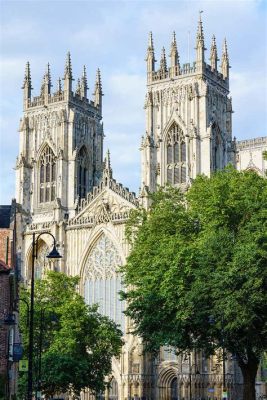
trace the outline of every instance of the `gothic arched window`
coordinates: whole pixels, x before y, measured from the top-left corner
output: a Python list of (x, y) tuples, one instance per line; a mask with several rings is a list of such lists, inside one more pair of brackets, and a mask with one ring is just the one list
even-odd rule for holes
[(82, 147), (79, 152), (77, 160), (77, 194), (78, 194), (80, 198), (84, 198), (86, 196), (88, 189), (88, 159), (87, 152), (85, 148), (86, 147)]
[(39, 172), (39, 180), (40, 188), (39, 197), (40, 203), (50, 202), (55, 199), (56, 191), (56, 163), (55, 156), (52, 150), (49, 146), (46, 146), (41, 155), (39, 165), (40, 163)]
[(178, 184), (186, 182), (186, 146), (184, 137), (183, 132), (179, 126), (174, 123), (169, 130), (166, 141), (167, 147), (167, 182), (171, 184)]
[(118, 267), (122, 265), (122, 261), (117, 249), (111, 240), (106, 235), (102, 235), (95, 244), (86, 262), (85, 270), (84, 291), (85, 302), (90, 305), (94, 304), (98, 304), (100, 313), (109, 317), (119, 324), (122, 330), (124, 330), (124, 316), (123, 312), (125, 308), (124, 302), (120, 301), (119, 292), (123, 289), (120, 275), (118, 273)]

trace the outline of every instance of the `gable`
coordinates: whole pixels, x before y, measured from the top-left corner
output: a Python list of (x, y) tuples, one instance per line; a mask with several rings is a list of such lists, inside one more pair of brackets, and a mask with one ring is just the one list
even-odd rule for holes
[[(128, 219), (130, 211), (138, 206), (138, 202), (133, 193), (122, 187), (122, 185), (116, 184), (115, 188), (110, 185), (104, 185), (94, 188), (93, 193), (88, 193), (87, 199), (83, 199), (79, 208), (76, 216), (69, 221), (69, 225), (79, 225), (83, 224), (92, 226), (103, 223), (111, 222), (116, 223), (120, 223), (124, 222)], [(117, 191), (113, 190), (117, 188)]]

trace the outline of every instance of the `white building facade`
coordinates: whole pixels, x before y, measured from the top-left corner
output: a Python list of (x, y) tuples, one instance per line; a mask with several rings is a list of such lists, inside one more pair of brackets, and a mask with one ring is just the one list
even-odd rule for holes
[[(125, 225), (131, 210), (142, 205), (147, 206), (147, 192), (156, 190), (157, 186), (168, 183), (186, 188), (200, 172), (208, 175), (230, 163), (235, 164), (235, 143), (232, 139), (232, 106), (229, 94), (229, 62), (226, 41), (223, 45), (220, 72), (217, 65), (218, 59), (215, 37), (212, 38), (209, 65), (205, 60), (205, 47), (201, 18), (198, 24), (196, 43), (196, 61), (192, 64), (180, 65), (175, 33), (172, 37), (169, 68), (163, 48), (159, 68), (156, 69), (153, 39), (150, 33), (147, 54), (147, 93), (145, 101), (146, 129), (141, 145), (142, 166), (141, 191), (139, 198), (113, 178), (109, 152), (103, 160), (102, 88), (99, 70), (97, 73), (93, 100), (87, 98), (87, 78), (85, 67), (74, 91), (72, 87), (73, 80), (70, 55), (68, 53), (64, 75), (64, 86), (59, 79), (57, 90), (52, 94), (49, 64), (44, 75), (40, 96), (32, 97), (30, 67), (27, 63), (23, 88), (24, 92), (24, 111), (20, 126), (20, 148), (16, 166), (16, 180), (17, 200), (28, 214), (28, 220), (24, 230), (22, 253), (23, 276), (26, 282), (30, 279), (32, 233), (51, 232), (56, 238), (59, 249), (63, 257), (57, 268), (67, 274), (80, 276), (80, 291), (88, 304), (99, 303), (99, 311), (119, 323), (123, 331), (125, 342), (119, 359), (114, 359), (112, 375), (108, 377), (112, 387), (99, 397), (114, 400), (136, 399), (152, 400), (169, 400), (186, 399), (190, 396), (208, 396), (212, 399), (220, 398), (222, 391), (223, 375), (219, 356), (208, 360), (199, 352), (188, 357), (176, 356), (172, 349), (162, 349), (156, 361), (148, 354), (143, 354), (142, 340), (129, 334), (130, 322), (122, 313), (126, 305), (119, 301), (118, 291), (123, 287), (117, 268), (126, 262), (130, 249), (125, 236)], [(226, 363), (226, 381), (231, 399), (238, 400), (238, 386), (240, 382), (240, 374), (231, 358)], [(48, 235), (43, 235), (39, 245), (36, 275), (40, 277), (46, 268), (55, 268), (47, 262), (45, 256), (52, 243)], [(93, 397), (86, 391), (81, 394), (84, 400)]]

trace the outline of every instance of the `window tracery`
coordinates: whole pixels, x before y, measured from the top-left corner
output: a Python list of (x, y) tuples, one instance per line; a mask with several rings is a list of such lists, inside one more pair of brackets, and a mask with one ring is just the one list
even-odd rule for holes
[(171, 127), (168, 133), (166, 142), (167, 146), (167, 182), (171, 184), (178, 184), (186, 182), (186, 146), (182, 129), (178, 125), (174, 123)]
[(84, 198), (86, 196), (88, 189), (88, 161), (87, 152), (85, 148), (86, 147), (82, 147), (78, 155), (77, 162), (77, 192), (80, 198)]
[(56, 186), (56, 161), (55, 156), (52, 150), (49, 146), (46, 146), (42, 153), (40, 159), (39, 178), (40, 190), (39, 195), (39, 199), (40, 203), (52, 202), (55, 198)]
[(99, 307), (99, 311), (102, 315), (106, 315), (112, 319), (124, 329), (124, 316), (123, 312), (125, 308), (124, 302), (120, 301), (119, 293), (123, 288), (121, 278), (118, 273), (118, 267), (122, 265), (122, 260), (114, 244), (106, 235), (102, 235), (98, 240), (92, 250), (86, 262), (85, 270), (84, 293), (86, 303), (90, 305), (98, 303)]

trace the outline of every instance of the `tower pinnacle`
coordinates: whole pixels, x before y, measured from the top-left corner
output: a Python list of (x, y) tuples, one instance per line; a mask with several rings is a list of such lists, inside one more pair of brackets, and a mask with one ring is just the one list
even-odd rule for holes
[(145, 60), (147, 63), (147, 78), (148, 82), (151, 82), (152, 80), (152, 74), (155, 70), (155, 62), (156, 62), (154, 53), (154, 49), (152, 32), (150, 32), (149, 35), (148, 45), (147, 52), (147, 56)]
[(84, 65), (83, 69), (83, 73), (81, 79), (81, 87), (80, 89), (81, 97), (86, 99), (87, 97), (87, 92), (88, 88), (87, 83), (87, 79), (86, 68)]
[(160, 64), (160, 73), (163, 78), (167, 77), (166, 76), (167, 68), (167, 63), (166, 58), (165, 49), (163, 46), (162, 50)]
[(110, 152), (108, 148), (104, 161), (103, 178), (105, 180), (111, 179), (112, 177), (112, 171), (110, 157)]
[(72, 72), (71, 59), (70, 52), (68, 52), (67, 55), (65, 67), (64, 78), (64, 92), (66, 92), (66, 98), (70, 98), (69, 97), (72, 91), (72, 79), (73, 81)]
[(171, 77), (173, 77), (180, 74), (180, 68), (178, 50), (177, 51), (176, 35), (174, 31), (173, 34), (170, 54), (171, 62), (171, 66), (170, 71)]
[(222, 60), (221, 67), (221, 71), (223, 75), (224, 79), (230, 78), (229, 77), (229, 67), (230, 69), (229, 63), (229, 59), (227, 45), (226, 39), (225, 37), (223, 44)]
[(199, 13), (199, 17), (197, 33), (196, 40), (196, 57), (197, 67), (201, 69), (203, 68), (204, 62), (204, 52), (206, 49), (205, 50), (204, 39), (203, 27), (202, 22), (201, 15), (203, 11), (200, 11)]
[(27, 108), (28, 104), (28, 100), (32, 99), (31, 98), (31, 93), (32, 87), (31, 83), (30, 64), (29, 62), (26, 63), (24, 80), (23, 84), (22, 89), (24, 89), (24, 108)]
[(213, 71), (217, 71), (217, 63), (218, 59), (217, 54), (217, 49), (215, 35), (213, 35), (212, 38), (212, 42), (211, 47), (210, 54), (211, 70)]
[(95, 106), (99, 108), (100, 113), (102, 114), (102, 96), (103, 96), (101, 79), (100, 70), (99, 68), (97, 69), (95, 86), (94, 97), (94, 102)]

